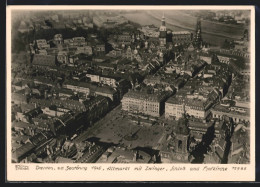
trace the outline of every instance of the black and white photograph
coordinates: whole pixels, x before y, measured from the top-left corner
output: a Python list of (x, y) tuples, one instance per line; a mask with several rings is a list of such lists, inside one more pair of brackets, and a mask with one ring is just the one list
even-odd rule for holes
[(135, 6), (107, 7), (103, 9), (99, 7), (69, 8), (46, 7), (44, 8), (16, 8), (10, 10), (9, 57), (7, 68), (9, 73), (8, 84), (9, 125), (7, 125), (9, 162), (17, 168), (28, 167), (23, 165), (37, 164), (40, 170), (47, 164), (75, 164), (79, 166), (86, 164), (108, 164), (116, 169), (118, 164), (126, 166), (133, 164), (144, 165), (152, 170), (165, 164), (175, 166), (181, 170), (187, 166), (201, 164), (209, 168), (216, 166), (216, 170), (229, 164), (241, 170), (246, 166), (254, 165), (254, 131), (255, 127), (254, 68), (254, 35), (252, 15), (253, 8), (245, 6), (224, 8), (211, 6), (191, 9), (192, 8), (168, 6), (163, 8), (150, 6), (145, 8)]

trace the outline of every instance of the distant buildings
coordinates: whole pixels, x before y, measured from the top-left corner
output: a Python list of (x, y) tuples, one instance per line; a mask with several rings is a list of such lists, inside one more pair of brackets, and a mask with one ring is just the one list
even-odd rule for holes
[(237, 60), (235, 58), (231, 58), (226, 56), (217, 55), (217, 57), (220, 63), (223, 63), (229, 65), (231, 60)]
[(101, 15), (97, 15), (93, 17), (93, 21), (94, 25), (99, 26), (97, 27), (112, 28), (118, 25), (122, 24), (127, 23), (127, 19), (122, 16), (113, 16)]
[(64, 39), (64, 44), (65, 44), (72, 47), (75, 46), (83, 46), (87, 45), (87, 42), (86, 42), (84, 37), (74, 37), (71, 39)]
[(95, 55), (100, 56), (101, 56), (105, 55), (106, 51), (105, 46), (105, 44), (98, 44), (94, 47), (94, 51)]
[(75, 54), (81, 54), (92, 55), (93, 54), (92, 47), (88, 46), (84, 46), (80, 47), (77, 47)]
[(50, 48), (50, 44), (47, 44), (47, 41), (44, 39), (38, 39), (40, 40), (36, 40), (36, 42), (38, 49), (49, 49)]
[(65, 64), (69, 63), (69, 57), (67, 52), (65, 51), (59, 51), (57, 55), (57, 61), (61, 63), (65, 63)]
[(63, 38), (62, 34), (56, 34), (55, 36), (54, 34), (54, 38), (53, 41), (55, 45), (58, 45), (63, 44)]
[(153, 38), (158, 38), (160, 34), (159, 29), (153, 25), (146, 25), (148, 26), (144, 26), (139, 30), (145, 34), (143, 35)]
[(90, 92), (89, 85), (88, 83), (80, 82), (72, 80), (68, 80), (70, 81), (66, 81), (63, 85), (63, 87), (74, 91), (76, 92), (80, 92), (85, 94), (88, 95), (89, 95)]
[(43, 55), (35, 54), (33, 58), (32, 64), (34, 67), (45, 68), (56, 66), (56, 60), (55, 56), (49, 55)]
[(176, 32), (172, 32), (172, 42), (176, 44), (188, 44), (192, 41), (192, 37), (193, 37), (192, 33), (188, 31), (174, 31)]

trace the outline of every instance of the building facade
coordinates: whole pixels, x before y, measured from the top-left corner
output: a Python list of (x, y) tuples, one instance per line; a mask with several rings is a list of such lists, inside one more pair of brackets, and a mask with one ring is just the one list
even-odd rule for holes
[(191, 42), (192, 38), (192, 33), (188, 31), (179, 31), (177, 32), (172, 32), (172, 42), (176, 44), (187, 44)]
[(167, 98), (168, 94), (169, 93), (164, 93), (160, 95), (158, 94), (150, 94), (142, 92), (130, 90), (129, 92), (125, 94), (122, 100), (122, 110), (123, 110), (134, 113), (139, 113), (149, 115), (156, 117), (159, 117), (162, 113), (164, 109), (164, 100)]
[(205, 119), (208, 115), (210, 112), (210, 110), (209, 110), (213, 103), (207, 100), (203, 100), (190, 98), (179, 98), (173, 97), (169, 99), (168, 99), (165, 104), (165, 118), (175, 118), (179, 119), (180, 118), (185, 114), (187, 114), (196, 118)]

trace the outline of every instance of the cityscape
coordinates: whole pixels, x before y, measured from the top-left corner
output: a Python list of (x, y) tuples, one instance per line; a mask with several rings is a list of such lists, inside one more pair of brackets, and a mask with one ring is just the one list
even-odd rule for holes
[(12, 10), (11, 49), (11, 146), (13, 163), (144, 163), (159, 164), (167, 163), (222, 164), (250, 164), (250, 23), (250, 10), (50, 10)]

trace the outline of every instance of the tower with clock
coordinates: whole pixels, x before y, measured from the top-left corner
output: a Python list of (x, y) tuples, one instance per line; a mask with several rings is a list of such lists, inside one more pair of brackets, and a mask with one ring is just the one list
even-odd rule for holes
[(165, 21), (165, 17), (163, 13), (162, 19), (162, 23), (159, 30), (160, 33), (159, 36), (160, 47), (166, 47), (166, 40), (167, 30)]

